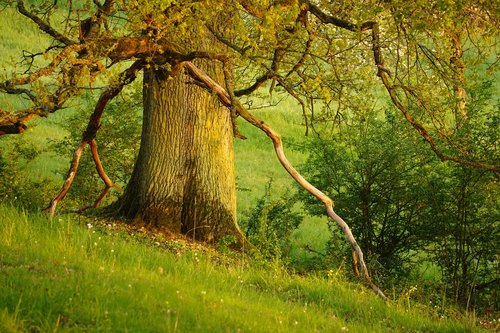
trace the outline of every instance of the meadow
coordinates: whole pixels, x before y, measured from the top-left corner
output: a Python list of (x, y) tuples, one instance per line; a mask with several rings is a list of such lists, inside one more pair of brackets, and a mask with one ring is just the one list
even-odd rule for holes
[(303, 276), (292, 274), (282, 268), (253, 260), (248, 255), (232, 253), (223, 248), (216, 251), (186, 241), (163, 239), (159, 236), (146, 235), (143, 231), (125, 228), (111, 220), (98, 220), (81, 217), (61, 216), (51, 222), (45, 216), (26, 213), (7, 205), (0, 205), (0, 332), (344, 332), (480, 332), (472, 317), (463, 317), (450, 311), (445, 315), (412, 301), (411, 294), (385, 302), (360, 285), (351, 283), (332, 273)]

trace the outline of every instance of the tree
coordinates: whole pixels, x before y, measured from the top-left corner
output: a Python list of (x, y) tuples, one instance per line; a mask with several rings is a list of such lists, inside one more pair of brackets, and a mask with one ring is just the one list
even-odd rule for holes
[(163, 227), (167, 226), (170, 231), (183, 234), (201, 240), (212, 242), (224, 235), (241, 235), (236, 223), (236, 195), (231, 121), (229, 113), (225, 112), (215, 98), (198, 87), (184, 84), (186, 78), (181, 74), (168, 81), (168, 74), (158, 70), (148, 69), (144, 75), (144, 108), (143, 133), (139, 155), (132, 177), (120, 202), (119, 214), (136, 220), (140, 219), (155, 226)]
[(499, 223), (500, 219), (498, 186), (491, 174), (455, 166), (447, 168), (436, 168), (434, 172), (428, 175), (428, 180), (424, 182), (428, 188), (424, 211), (428, 220), (433, 222), (429, 227), (433, 235), (432, 245), (428, 250), (435, 262), (441, 270), (444, 282), (449, 286), (447, 289), (449, 297), (466, 309), (484, 307), (498, 308), (498, 300), (495, 294), (499, 284), (498, 275), (498, 255), (496, 250), (499, 236)]
[[(105, 184), (105, 189), (95, 202), (95, 207), (115, 184), (106, 174), (99, 158), (95, 137), (106, 105), (143, 72), (143, 94), (144, 116), (141, 148), (131, 181), (118, 205), (118, 212), (138, 221), (189, 234), (201, 240), (213, 241), (231, 232), (244, 242), (235, 220), (234, 178), (231, 135), (242, 138), (236, 122), (238, 116), (262, 130), (272, 139), (278, 159), (293, 178), (306, 190), (324, 204), (328, 216), (340, 226), (352, 247), (354, 258), (367, 282), (380, 292), (371, 282), (360, 248), (345, 221), (334, 212), (332, 200), (305, 180), (287, 161), (280, 136), (265, 123), (248, 112), (240, 101), (263, 87), (292, 96), (303, 110), (306, 123), (313, 114), (315, 101), (322, 99), (330, 105), (341, 103), (343, 89), (350, 86), (348, 73), (377, 75), (393, 103), (441, 159), (496, 172), (500, 167), (483, 156), (469, 156), (440, 123), (450, 113), (435, 111), (428, 99), (443, 95), (451, 79), (455, 81), (454, 99), (463, 95), (461, 73), (441, 64), (452, 56), (442, 48), (432, 51), (428, 46), (434, 39), (441, 42), (443, 27), (433, 23), (431, 31), (425, 26), (427, 17), (440, 14), (443, 5), (446, 17), (464, 13), (477, 19), (463, 24), (488, 31), (487, 22), (494, 21), (496, 12), (486, 4), (477, 5), (467, 2), (458, 7), (449, 2), (438, 2), (432, 6), (423, 1), (408, 3), (399, 1), (368, 4), (335, 3), (286, 0), (282, 1), (149, 1), (145, 2), (112, 0), (79, 2), (74, 1), (59, 7), (57, 1), (43, 1), (28, 6), (24, 1), (2, 0), (3, 4), (13, 7), (53, 39), (49, 47), (25, 55), (29, 65), (25, 71), (0, 84), (3, 93), (22, 95), (32, 104), (22, 110), (2, 111), (0, 115), (0, 134), (22, 133), (26, 128), (26, 121), (37, 116), (46, 116), (63, 108), (85, 90), (104, 85), (80, 143), (75, 150), (71, 167), (62, 189), (47, 208), (53, 214), (57, 205), (65, 196), (74, 178), (83, 149), (89, 144), (99, 174)], [(427, 76), (424, 81), (439, 88), (436, 95), (427, 96), (427, 85), (420, 84), (422, 72)], [(64, 23), (53, 23), (52, 15), (65, 14)], [(453, 57), (463, 56), (458, 47), (465, 42), (458, 38)], [(409, 61), (423, 54), (428, 56), (414, 65)], [(38, 55), (47, 57), (49, 63), (37, 62)], [(454, 68), (462, 68), (458, 59)], [(417, 19), (407, 19), (417, 12)]]
[[(428, 242), (426, 223), (422, 216), (422, 207), (426, 196), (422, 182), (422, 176), (426, 169), (431, 169), (429, 155), (420, 142), (398, 121), (390, 113), (386, 116), (369, 111), (365, 116), (353, 121), (352, 125), (337, 125), (336, 132), (346, 133), (341, 140), (324, 132), (304, 147), (309, 156), (307, 162), (302, 168), (304, 173), (308, 178), (335, 198), (337, 210), (349, 221), (358, 238), (359, 243), (365, 251), (368, 263), (384, 269), (379, 275), (389, 272), (389, 276), (400, 275), (410, 272), (404, 268), (410, 263), (410, 256), (423, 248)], [(314, 215), (322, 215), (321, 209), (307, 196), (300, 192), (301, 199), (307, 203), (307, 210)]]

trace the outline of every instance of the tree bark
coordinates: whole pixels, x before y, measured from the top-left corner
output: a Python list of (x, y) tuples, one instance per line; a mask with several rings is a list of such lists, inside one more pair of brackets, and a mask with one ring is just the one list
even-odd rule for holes
[[(231, 117), (214, 96), (194, 85), (187, 83), (188, 79), (182, 71), (172, 72), (151, 68), (144, 71), (143, 95), (144, 113), (141, 146), (136, 164), (130, 181), (120, 202), (119, 214), (131, 219), (135, 222), (175, 233), (181, 233), (193, 239), (212, 243), (227, 235), (235, 235), (240, 245), (245, 242), (236, 222), (236, 195)], [(216, 77), (222, 78), (221, 65), (209, 60), (201, 60), (197, 63)]]

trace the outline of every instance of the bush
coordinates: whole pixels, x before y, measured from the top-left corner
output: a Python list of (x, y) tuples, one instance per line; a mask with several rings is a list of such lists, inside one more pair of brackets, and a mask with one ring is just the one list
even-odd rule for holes
[[(348, 128), (349, 135), (341, 140), (325, 138), (315, 138), (305, 148), (309, 155), (307, 162), (302, 168), (305, 177), (318, 187), (331, 196), (335, 203), (335, 210), (345, 219), (365, 254), (365, 259), (371, 270), (378, 278), (387, 280), (392, 276), (400, 277), (407, 274), (411, 256), (427, 242), (424, 223), (419, 217), (420, 212), (419, 207), (425, 195), (421, 182), (421, 173), (428, 157), (422, 151), (421, 145), (410, 135), (404, 134), (404, 128), (393, 119), (389, 118), (385, 120), (370, 119)], [(328, 256), (338, 258), (339, 254), (350, 258), (350, 247), (342, 245), (346, 242), (336, 225), (331, 225), (332, 239), (329, 246)], [(299, 192), (299, 198), (306, 203), (307, 210), (313, 215), (324, 216), (324, 206), (305, 192)]]
[(14, 137), (2, 143), (2, 148), (0, 152), (0, 202), (13, 204), (18, 207), (21, 207), (30, 211), (38, 211), (50, 201), (50, 194), (57, 192), (57, 186), (53, 180), (47, 175), (42, 178), (34, 178), (30, 177), (33, 162), (42, 152), (32, 143), (20, 137)]
[(303, 219), (302, 215), (294, 210), (294, 206), (297, 201), (293, 194), (285, 195), (277, 199), (273, 199), (272, 192), (272, 180), (270, 180), (266, 186), (264, 195), (258, 200), (256, 205), (250, 212), (247, 219), (243, 220), (241, 224), (244, 232), (249, 241), (256, 246), (264, 258), (286, 262), (288, 261), (291, 245), (290, 237), (292, 233), (299, 226)]

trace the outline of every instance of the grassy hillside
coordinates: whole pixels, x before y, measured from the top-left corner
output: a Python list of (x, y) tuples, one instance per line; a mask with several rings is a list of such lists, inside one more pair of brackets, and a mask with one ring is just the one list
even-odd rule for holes
[(45, 217), (28, 215), (4, 204), (0, 209), (0, 332), (259, 332), (480, 332), (471, 320), (458, 320), (430, 314), (431, 310), (412, 303), (410, 296), (386, 304), (364, 288), (344, 282), (334, 274), (304, 277), (291, 275), (279, 268), (252, 261), (242, 255), (219, 255), (198, 245), (175, 240), (145, 237), (140, 230), (127, 230), (110, 221), (78, 220), (64, 216), (51, 223)]

